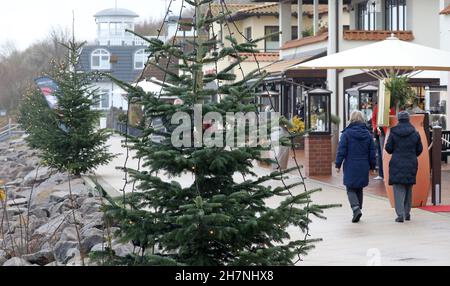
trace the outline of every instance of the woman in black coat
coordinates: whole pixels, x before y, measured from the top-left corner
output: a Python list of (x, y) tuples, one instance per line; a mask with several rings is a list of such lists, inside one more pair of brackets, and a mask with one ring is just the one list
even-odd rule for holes
[(347, 188), (347, 193), (350, 204), (353, 211), (353, 217), (352, 222), (357, 223), (362, 216), (363, 188), (367, 186), (369, 182), (369, 174), (370, 170), (375, 170), (376, 166), (376, 158), (373, 138), (366, 124), (363, 113), (359, 111), (353, 111), (350, 117), (350, 125), (342, 131), (336, 158), (336, 169), (339, 174), (342, 164), (344, 165), (344, 184)]
[(392, 128), (388, 139), (385, 148), (388, 153), (392, 155), (389, 165), (389, 185), (393, 185), (394, 192), (395, 208), (397, 215), (396, 222), (402, 222), (405, 220), (410, 220), (410, 213), (412, 202), (412, 188), (416, 183), (416, 179), (418, 168), (418, 161), (417, 157), (422, 153), (423, 149), (420, 136), (414, 127), (410, 122), (408, 113), (404, 111), (398, 114), (398, 125)]

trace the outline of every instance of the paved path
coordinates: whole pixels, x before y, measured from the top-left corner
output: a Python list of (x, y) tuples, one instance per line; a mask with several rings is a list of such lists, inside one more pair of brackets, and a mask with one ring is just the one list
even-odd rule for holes
[[(333, 204), (340, 203), (344, 207), (326, 210), (327, 220), (315, 219), (311, 227), (312, 238), (323, 238), (323, 241), (316, 244), (316, 248), (297, 265), (359, 265), (363, 266), (368, 264), (395, 265), (450, 265), (450, 216), (432, 213), (417, 209), (412, 210), (412, 221), (401, 224), (394, 222), (395, 215), (386, 199), (378, 196), (366, 194), (364, 200), (363, 218), (359, 224), (351, 224), (351, 211), (348, 205), (346, 194), (342, 188), (311, 180), (307, 180), (308, 189), (320, 188), (324, 190), (312, 196), (315, 204)], [(114, 167), (123, 166), (126, 157), (120, 143), (121, 137), (115, 136), (110, 139), (109, 143), (114, 153), (123, 153), (107, 166), (100, 167), (97, 173), (100, 183), (110, 189), (110, 193), (118, 195), (124, 184), (123, 173)], [(177, 179), (183, 185), (187, 186), (192, 182), (192, 178), (189, 174)], [(303, 238), (303, 234), (296, 229), (290, 229), (292, 238)], [(130, 154), (128, 166), (137, 168), (137, 160), (130, 157), (134, 154)], [(269, 170), (255, 166), (255, 171), (259, 174), (266, 174)], [(292, 175), (289, 181), (298, 181), (299, 177)], [(278, 200), (267, 202), (272, 205), (276, 205)], [(132, 186), (128, 186), (125, 191), (130, 191)], [(293, 192), (302, 192), (301, 187)], [(166, 177), (161, 173), (161, 177)]]

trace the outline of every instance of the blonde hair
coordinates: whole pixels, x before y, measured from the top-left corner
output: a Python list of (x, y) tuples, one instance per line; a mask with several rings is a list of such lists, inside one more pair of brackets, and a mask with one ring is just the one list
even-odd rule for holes
[(361, 111), (357, 110), (355, 110), (351, 113), (350, 118), (350, 123), (365, 123), (366, 119), (365, 121), (364, 115)]

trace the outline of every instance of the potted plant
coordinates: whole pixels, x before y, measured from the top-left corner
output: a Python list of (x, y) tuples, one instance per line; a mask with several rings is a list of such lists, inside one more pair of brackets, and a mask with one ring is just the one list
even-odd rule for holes
[(303, 135), (305, 131), (305, 123), (300, 117), (296, 115), (290, 121), (290, 126), (289, 131), (293, 136), (293, 142), (296, 148), (301, 149), (304, 147), (304, 137)]
[(408, 81), (409, 81), (408, 77), (404, 76), (399, 76), (391, 75), (389, 79), (386, 81), (385, 85), (386, 89), (390, 92), (391, 98), (390, 102), (391, 108), (395, 108), (397, 114), (401, 110), (405, 109), (410, 105), (414, 98), (415, 94), (413, 90), (410, 86)]

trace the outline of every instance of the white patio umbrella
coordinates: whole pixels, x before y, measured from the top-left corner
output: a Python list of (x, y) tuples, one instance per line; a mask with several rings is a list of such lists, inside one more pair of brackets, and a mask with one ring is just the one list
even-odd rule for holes
[(394, 71), (398, 74), (401, 71), (410, 72), (410, 74), (426, 70), (445, 71), (450, 71), (450, 52), (432, 48), (400, 40), (393, 35), (385, 40), (371, 44), (355, 48), (299, 64), (292, 67), (291, 69), (358, 69), (368, 73), (379, 79), (384, 79), (389, 72)]

